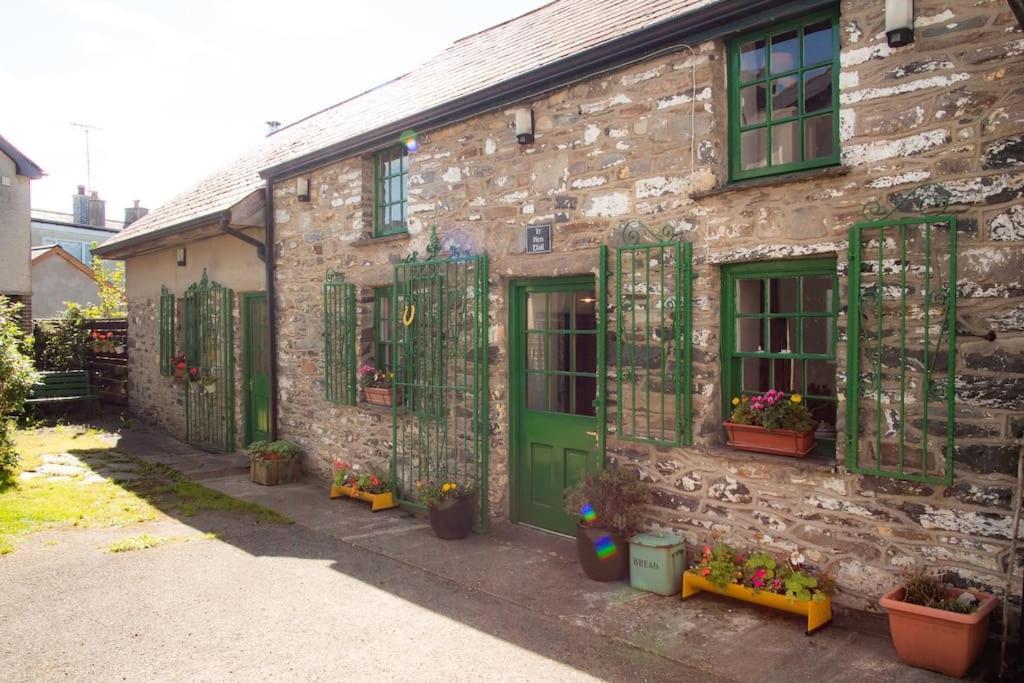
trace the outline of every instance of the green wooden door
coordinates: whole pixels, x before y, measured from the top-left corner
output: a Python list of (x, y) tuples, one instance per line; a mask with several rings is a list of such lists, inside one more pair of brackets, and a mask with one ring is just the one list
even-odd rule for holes
[(563, 509), (564, 490), (578, 481), (586, 472), (598, 470), (603, 460), (599, 446), (599, 379), (600, 336), (598, 330), (598, 304), (593, 277), (586, 277), (517, 284), (513, 286), (510, 337), (514, 443), (513, 455), (515, 511), (518, 522), (565, 534), (574, 534), (575, 522)]
[(244, 356), (243, 384), (246, 444), (270, 438), (270, 362), (268, 350), (268, 339), (267, 318), (268, 310), (266, 293), (261, 292), (243, 294)]

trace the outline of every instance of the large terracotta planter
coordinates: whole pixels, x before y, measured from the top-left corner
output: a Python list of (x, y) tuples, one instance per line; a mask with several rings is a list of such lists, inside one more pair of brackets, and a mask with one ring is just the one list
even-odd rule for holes
[(576, 539), (577, 553), (581, 567), (590, 579), (604, 582), (626, 579), (629, 573), (629, 544), (627, 538), (619, 532), (599, 528), (587, 527), (578, 523)]
[(456, 540), (464, 538), (472, 532), (475, 508), (473, 495), (445, 500), (438, 505), (429, 508), (430, 524), (437, 537), (446, 540)]
[(727, 433), (729, 446), (743, 450), (796, 457), (804, 457), (814, 449), (815, 445), (814, 430), (810, 429), (805, 432), (801, 433), (790, 430), (769, 430), (761, 426), (737, 424), (726, 421), (724, 425)]
[(367, 402), (371, 404), (386, 406), (392, 406), (394, 403), (394, 393), (392, 388), (364, 387)]
[[(979, 600), (977, 609), (968, 615), (904, 602), (906, 586), (900, 586), (881, 598), (880, 603), (889, 613), (890, 630), (893, 643), (901, 660), (912, 666), (939, 672), (952, 677), (963, 677), (981, 652), (987, 639), (990, 613), (998, 605), (998, 597), (978, 591), (968, 591)], [(950, 588), (950, 595), (958, 596), (965, 591)]]
[(792, 600), (783, 595), (766, 591), (759, 591), (737, 584), (729, 584), (723, 589), (692, 571), (687, 570), (683, 575), (682, 598), (685, 600), (700, 592), (712, 592), (724, 595), (734, 599), (807, 617), (806, 635), (810, 635), (829, 623), (832, 618), (832, 605), (830, 597), (825, 595), (823, 600), (817, 601), (812, 600), (804, 601)]

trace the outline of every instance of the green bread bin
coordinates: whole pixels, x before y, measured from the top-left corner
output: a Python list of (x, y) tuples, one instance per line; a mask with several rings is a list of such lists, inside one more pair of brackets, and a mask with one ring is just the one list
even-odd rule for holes
[(682, 577), (685, 567), (685, 544), (679, 536), (667, 534), (647, 533), (635, 536), (630, 539), (630, 583), (633, 588), (667, 596), (680, 594)]

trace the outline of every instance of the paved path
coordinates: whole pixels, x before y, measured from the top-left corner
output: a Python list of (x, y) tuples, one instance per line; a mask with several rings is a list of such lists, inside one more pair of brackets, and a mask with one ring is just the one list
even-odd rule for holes
[[(0, 560), (0, 652), (4, 680), (265, 680), (361, 680), (387, 678), (426, 680), (807, 681), (925, 681), (938, 677), (899, 665), (886, 636), (834, 626), (811, 638), (803, 636), (800, 620), (706, 596), (686, 602), (637, 592), (623, 585), (587, 581), (576, 565), (571, 541), (515, 527), (500, 527), (491, 534), (453, 543), (437, 540), (424, 522), (396, 510), (372, 514), (357, 501), (329, 500), (323, 481), (268, 488), (249, 483), (236, 458), (202, 454), (160, 434), (138, 429), (125, 437), (118, 448), (149, 460), (162, 462), (231, 495), (264, 504), (296, 520), (296, 525), (261, 525), (224, 514), (161, 520), (129, 529), (43, 532), (21, 542), (16, 552)], [(141, 533), (188, 537), (192, 541), (114, 555), (103, 550), (111, 541)], [(205, 531), (218, 534), (217, 540), (203, 540)]]

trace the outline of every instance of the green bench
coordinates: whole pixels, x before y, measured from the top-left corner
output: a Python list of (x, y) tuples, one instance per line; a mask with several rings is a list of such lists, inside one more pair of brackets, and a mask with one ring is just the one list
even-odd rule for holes
[(31, 388), (30, 397), (26, 400), (26, 404), (40, 404), (61, 403), (97, 400), (98, 396), (91, 391), (88, 372), (84, 370), (76, 371), (55, 371), (41, 372), (41, 381)]

